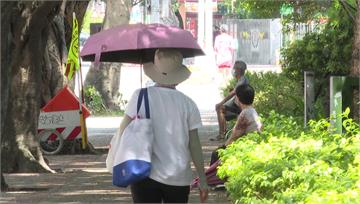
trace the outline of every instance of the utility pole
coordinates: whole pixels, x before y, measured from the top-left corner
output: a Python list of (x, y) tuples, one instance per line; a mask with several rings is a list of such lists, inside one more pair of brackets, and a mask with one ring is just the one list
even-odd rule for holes
[(205, 73), (209, 75), (213, 80), (216, 78), (216, 72), (217, 70), (215, 64), (215, 59), (213, 53), (213, 12), (212, 8), (213, 4), (213, 0), (198, 0), (198, 32), (197, 36), (198, 42), (201, 47), (205, 52), (206, 56), (201, 57), (197, 57), (197, 65), (201, 68), (206, 68)]
[(160, 23), (160, 2), (157, 0), (151, 0), (151, 23)]
[(169, 8), (170, 3), (169, 0), (162, 0), (161, 3), (162, 4), (161, 7), (161, 17), (169, 18), (168, 17), (170, 16), (169, 11), (170, 13)]
[(147, 0), (144, 1), (143, 12), (143, 24), (144, 24), (148, 23), (146, 22), (147, 18), (147, 8), (148, 4), (147, 6)]
[(205, 30), (205, 3), (204, 5), (205, 0), (199, 0), (198, 3), (198, 26), (197, 39), (200, 46), (204, 49), (204, 40), (205, 34), (204, 36)]
[(208, 54), (212, 53), (213, 49), (213, 0), (206, 0), (205, 5), (205, 46), (206, 44), (205, 49), (207, 53)]

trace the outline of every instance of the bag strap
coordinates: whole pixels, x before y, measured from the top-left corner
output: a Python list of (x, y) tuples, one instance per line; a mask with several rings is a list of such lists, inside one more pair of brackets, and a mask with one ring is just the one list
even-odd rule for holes
[(149, 106), (148, 93), (147, 88), (142, 88), (140, 91), (138, 98), (137, 105), (137, 114), (138, 116), (141, 107), (142, 101), (142, 100), (144, 97), (145, 112), (147, 120), (148, 119), (150, 119), (150, 110)]

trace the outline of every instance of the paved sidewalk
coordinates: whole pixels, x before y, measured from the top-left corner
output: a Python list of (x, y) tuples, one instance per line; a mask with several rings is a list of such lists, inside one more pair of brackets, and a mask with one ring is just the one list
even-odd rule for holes
[[(0, 193), (0, 203), (116, 203), (131, 203), (132, 199), (128, 188), (123, 189), (112, 186), (111, 175), (106, 171), (105, 164), (106, 154), (101, 154), (97, 155), (68, 155), (46, 156), (50, 163), (50, 167), (58, 171), (58, 173), (52, 174), (47, 173), (25, 174), (5, 174), (5, 178), (11, 189), (11, 191)], [(215, 104), (219, 102), (222, 98), (220, 95), (221, 81), (219, 81), (216, 70), (211, 68), (207, 61), (203, 61), (207, 66), (197, 67), (191, 67), (192, 71), (191, 77), (185, 82), (180, 84), (177, 88), (185, 94), (192, 98), (201, 111), (204, 127), (199, 130), (205, 158), (205, 164), (209, 164), (211, 152), (217, 148), (220, 144), (219, 142), (212, 142), (208, 139), (217, 136), (217, 127), (216, 116), (214, 112)], [(104, 148), (109, 142), (116, 128), (120, 123), (120, 117), (96, 118), (91, 117), (87, 120), (88, 132), (92, 134), (89, 140), (96, 148)], [(134, 90), (141, 87), (140, 81), (146, 84), (146, 76), (141, 80), (140, 74), (140, 69), (135, 67), (124, 67), (121, 72), (121, 76), (127, 76), (121, 78), (120, 90), (126, 100), (130, 97)], [(229, 203), (225, 191), (211, 191), (209, 197), (208, 203)], [(248, 65), (248, 71), (280, 71), (279, 67), (268, 65)], [(192, 190), (189, 203), (198, 203), (199, 199), (198, 190)]]
[[(106, 171), (105, 164), (106, 154), (101, 154), (97, 155), (64, 155), (48, 156), (51, 168), (56, 170), (60, 173), (52, 174), (47, 173), (25, 174), (5, 174), (5, 178), (11, 189), (10, 191), (1, 193), (0, 203), (116, 203), (131, 203), (132, 201), (129, 188), (123, 189), (112, 186), (111, 181), (111, 175)], [(217, 130), (216, 115), (210, 111), (208, 112), (202, 112), (202, 118), (204, 126), (199, 131), (205, 159), (205, 164), (209, 164), (211, 152), (221, 143), (209, 141), (209, 138), (215, 137)], [(208, 203), (230, 203), (227, 198), (225, 191), (211, 191), (209, 197)], [(198, 190), (192, 190), (189, 203), (198, 203), (199, 199)]]

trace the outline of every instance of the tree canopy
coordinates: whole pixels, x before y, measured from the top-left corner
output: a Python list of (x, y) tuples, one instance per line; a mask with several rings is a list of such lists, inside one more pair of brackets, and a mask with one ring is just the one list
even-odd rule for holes
[(305, 22), (318, 16), (325, 12), (330, 5), (329, 1), (308, 1), (286, 0), (279, 0), (275, 1), (271, 0), (261, 0), (257, 1), (251, 0), (237, 0), (233, 2), (232, 0), (225, 0), (223, 3), (228, 9), (230, 15), (236, 14), (240, 18), (277, 18), (281, 17), (285, 18), (289, 18), (289, 20), (296, 22)]

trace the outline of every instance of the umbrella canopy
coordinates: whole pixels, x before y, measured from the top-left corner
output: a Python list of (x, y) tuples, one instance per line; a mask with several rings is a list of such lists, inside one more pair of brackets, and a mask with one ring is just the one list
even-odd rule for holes
[(89, 37), (82, 48), (80, 55), (84, 61), (117, 62), (142, 64), (148, 62), (153, 62), (155, 51), (158, 48), (175, 48), (181, 52), (184, 58), (197, 56), (200, 55), (204, 55), (204, 53), (190, 32), (176, 27), (159, 24), (131, 24), (127, 25), (123, 25), (104, 30)]

